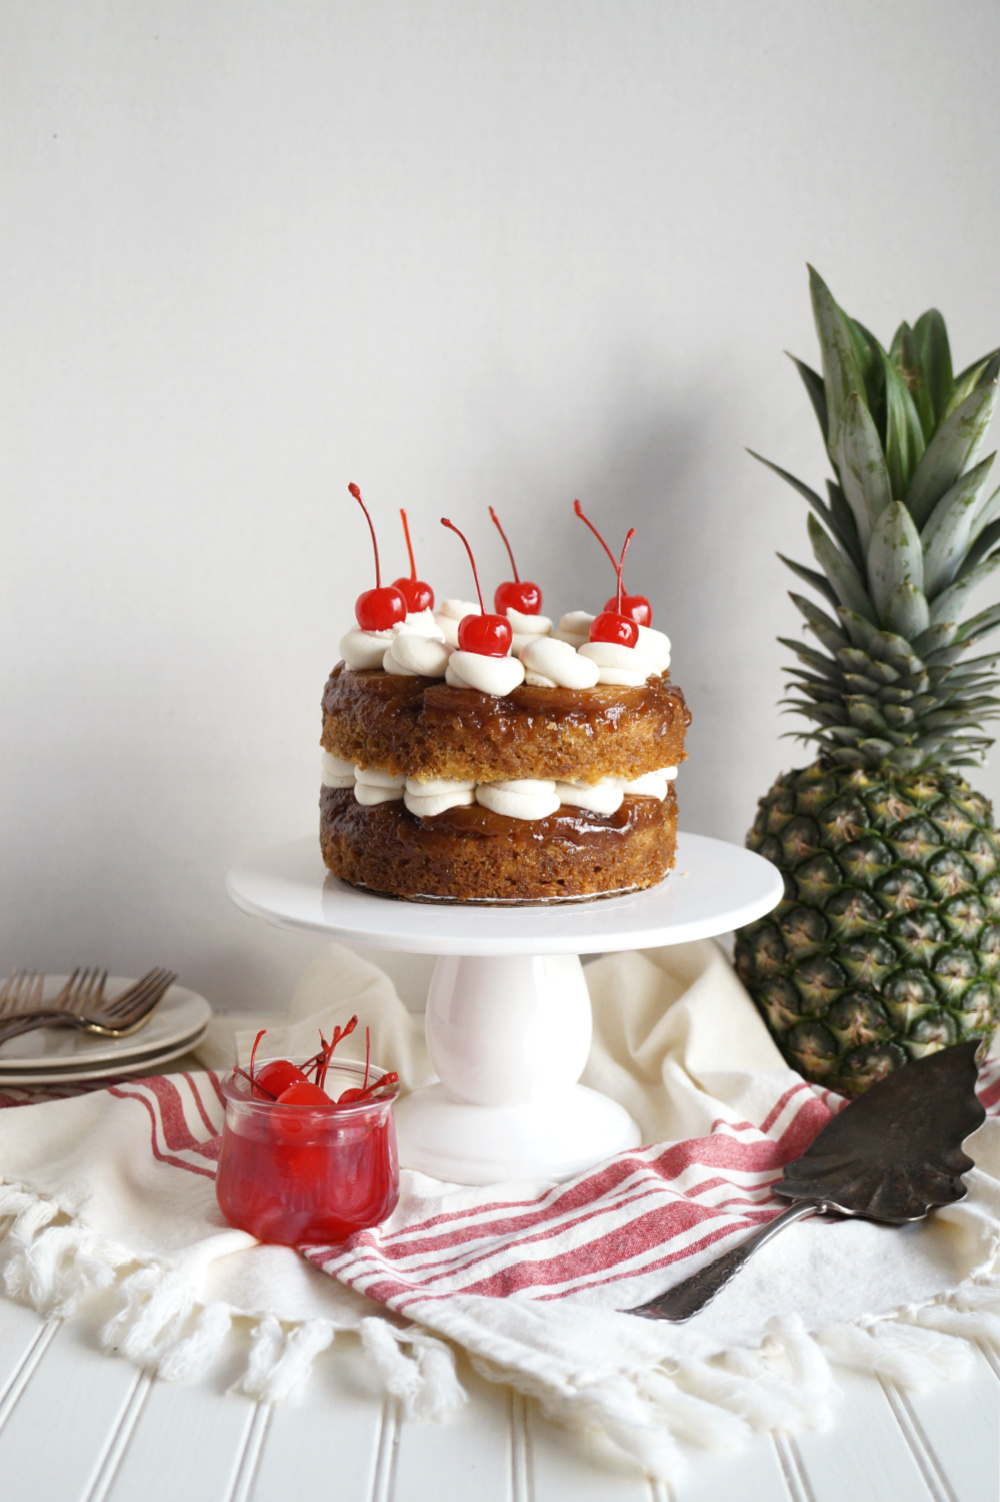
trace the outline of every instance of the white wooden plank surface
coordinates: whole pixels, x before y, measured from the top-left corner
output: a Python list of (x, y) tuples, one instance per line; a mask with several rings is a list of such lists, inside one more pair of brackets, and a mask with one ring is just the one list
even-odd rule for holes
[(925, 1502), (934, 1495), (880, 1385), (874, 1378), (838, 1369), (837, 1380), (844, 1398), (837, 1408), (835, 1425), (827, 1431), (798, 1433), (788, 1443), (793, 1455), (800, 1457), (814, 1502), (917, 1502)]
[(514, 1492), (513, 1453), (510, 1416), (513, 1393), (479, 1377), (465, 1360), (459, 1361), (459, 1377), (470, 1399), (466, 1406), (444, 1426), (414, 1423), (400, 1426), (392, 1502), (426, 1502), (435, 1497), (474, 1498), (476, 1502), (508, 1502)]
[(778, 1452), (769, 1434), (753, 1435), (744, 1449), (734, 1454), (721, 1454), (685, 1446), (688, 1469), (672, 1486), (674, 1502), (789, 1502), (790, 1494), (784, 1480)]
[(385, 1483), (391, 1483), (396, 1427), (395, 1403), (384, 1401), (376, 1386), (371, 1368), (355, 1337), (339, 1337), (328, 1359), (319, 1359), (300, 1403), (259, 1410), (260, 1450), (256, 1458), (250, 1444), (243, 1473), (231, 1502), (319, 1502), (320, 1498), (335, 1497), (337, 1502), (367, 1502), (371, 1498), (389, 1496)]
[(599, 1502), (651, 1502), (652, 1490), (649, 1482), (600, 1434), (592, 1432), (579, 1433), (547, 1421), (537, 1404), (516, 1398), (514, 1405), (515, 1430), (523, 1421), (526, 1437), (526, 1458), (529, 1490), (525, 1502)]
[(903, 1424), (912, 1432), (913, 1442), (925, 1452), (927, 1465), (946, 1482), (957, 1502), (997, 1502), (1000, 1497), (1000, 1369), (994, 1370), (986, 1356), (977, 1348), (975, 1372), (969, 1379), (944, 1385), (919, 1393), (892, 1393), (892, 1400), (902, 1411)]
[(147, 1380), (139, 1408), (122, 1427), (119, 1450), (111, 1453), (91, 1502), (178, 1502), (217, 1502), (230, 1494), (255, 1411), (252, 1400), (224, 1392), (234, 1374), (222, 1371), (191, 1387)]
[(536, 1404), (480, 1378), (461, 1362), (469, 1404), (447, 1425), (403, 1423), (396, 1400), (384, 1400), (356, 1337), (344, 1336), (321, 1358), (301, 1403), (272, 1409), (226, 1393), (246, 1353), (232, 1350), (204, 1380), (188, 1387), (162, 1384), (97, 1350), (94, 1321), (62, 1324), (0, 1299), (0, 1497), (21, 1496), (35, 1502), (267, 1502), (436, 1502), (437, 1497), (490, 1502), (846, 1502), (996, 1502), (1000, 1495), (1000, 1354), (987, 1345), (970, 1379), (913, 1395), (859, 1374), (837, 1374), (845, 1393), (831, 1431), (756, 1438), (733, 1456), (688, 1449), (689, 1471), (671, 1487), (649, 1482), (599, 1435), (573, 1433), (546, 1420)]
[(87, 1326), (75, 1321), (58, 1325), (0, 1429), (0, 1475), (4, 1482), (4, 1495), (58, 1501), (85, 1496), (98, 1476), (131, 1395), (141, 1380), (141, 1374), (125, 1362), (108, 1358), (92, 1344)]

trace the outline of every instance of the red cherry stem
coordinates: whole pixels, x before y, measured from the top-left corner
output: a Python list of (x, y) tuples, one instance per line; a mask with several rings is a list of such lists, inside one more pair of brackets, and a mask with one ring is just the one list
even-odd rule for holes
[(471, 547), (463, 532), (448, 519), (441, 517), (441, 524), (456, 533), (464, 543), (471, 564), (477, 591), (481, 613), (486, 614), (474, 558), (472, 552)]
[(359, 487), (351, 481), (348, 486), (349, 491), (361, 506), (369, 525), (373, 544), (376, 573), (376, 588), (381, 588), (379, 556), (375, 531), (369, 512), (363, 500)]
[(266, 1032), (265, 1028), (258, 1032), (253, 1045), (250, 1060), (250, 1077), (251, 1084), (255, 1083), (254, 1076), (254, 1063), (257, 1050), (259, 1044)]
[(622, 572), (625, 555), (632, 538), (635, 533), (635, 528), (630, 529), (623, 547), (620, 560), (616, 563), (614, 556), (602, 536), (585, 514), (578, 499), (573, 501), (575, 514), (583, 521), (598, 540), (615, 569), (618, 583), (617, 594), (617, 610), (621, 614), (621, 602), (623, 590)]
[(262, 1085), (249, 1073), (240, 1066), (236, 1066), (233, 1072), (248, 1081), (253, 1089), (264, 1094), (273, 1101), (278, 1097)]
[(368, 1088), (370, 1063), (370, 1029), (366, 1025), (366, 1055), (364, 1083), (362, 1089), (363, 1094)]
[(397, 1084), (399, 1079), (397, 1072), (391, 1071), (383, 1076), (378, 1080), (374, 1080), (359, 1091), (348, 1104), (357, 1104), (365, 1100), (370, 1100), (375, 1098), (381, 1090)]
[(489, 513), (503, 540), (507, 550), (514, 575), (514, 579), (515, 583), (520, 583), (519, 576), (511, 546), (507, 537), (492, 506), (488, 506)]
[(625, 556), (632, 539), (635, 534), (635, 528), (630, 528), (627, 534), (617, 566), (617, 613), (622, 614), (622, 602), (623, 584), (622, 573)]
[(406, 509), (400, 508), (400, 512), (409, 559), (411, 571), (410, 578), (413, 583), (417, 582), (417, 578), (413, 551), (408, 524)]
[(574, 510), (576, 515), (585, 522), (585, 523), (599, 542), (607, 555), (613, 567), (617, 570), (617, 566), (614, 556), (603, 538), (596, 528), (586, 516), (582, 509), (580, 502), (577, 498), (574, 502)]
[(333, 1052), (340, 1042), (354, 1031), (358, 1022), (357, 1014), (349, 1020), (343, 1030), (335, 1025), (331, 1041), (327, 1044), (320, 1033), (322, 1047), (317, 1072), (316, 1082), (321, 1088), (325, 1087), (326, 1078)]

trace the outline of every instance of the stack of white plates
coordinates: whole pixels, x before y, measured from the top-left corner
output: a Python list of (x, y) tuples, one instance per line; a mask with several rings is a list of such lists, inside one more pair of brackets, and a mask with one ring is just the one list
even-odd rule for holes
[[(169, 989), (146, 1025), (134, 1034), (116, 1040), (68, 1028), (40, 1028), (11, 1039), (0, 1045), (0, 1085), (53, 1083), (149, 1072), (193, 1048), (204, 1034), (212, 1012), (206, 999), (176, 984)], [(111, 999), (134, 982), (125, 978), (109, 977), (104, 993)], [(68, 977), (47, 976), (45, 998), (57, 995)]]

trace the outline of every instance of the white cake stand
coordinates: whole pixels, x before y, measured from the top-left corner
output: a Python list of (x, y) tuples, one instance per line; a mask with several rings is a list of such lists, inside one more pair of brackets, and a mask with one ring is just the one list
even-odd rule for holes
[(234, 869), (227, 878), (228, 895), (243, 911), (282, 928), (320, 934), (381, 949), (438, 955), (425, 1011), (427, 1044), (440, 1082), (413, 1092), (396, 1105), (396, 1123), (402, 1164), (451, 1182), (485, 1184), (524, 1178), (565, 1178), (640, 1142), (639, 1130), (624, 1108), (578, 1083), (589, 1051), (593, 1018), (579, 954), (676, 944), (722, 933), (767, 914), (783, 897), (782, 879), (773, 865), (745, 849), (703, 836), (680, 834), (675, 872), (661, 885), (641, 893), (575, 904), (500, 907), (394, 901), (353, 888), (326, 873), (315, 837), (265, 850)]

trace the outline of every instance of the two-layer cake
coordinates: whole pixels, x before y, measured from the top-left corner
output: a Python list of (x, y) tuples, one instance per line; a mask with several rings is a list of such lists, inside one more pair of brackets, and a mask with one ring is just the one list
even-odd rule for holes
[[(417, 900), (532, 902), (578, 900), (651, 886), (664, 878), (675, 860), (676, 802), (673, 784), (690, 718), (680, 689), (669, 681), (669, 642), (664, 635), (617, 612), (564, 616), (557, 631), (544, 616), (509, 608), (503, 612), (504, 635), (480, 604), (445, 601), (436, 616), (428, 609), (411, 610), (390, 623), (367, 617), (340, 642), (343, 660), (334, 668), (323, 695), (321, 841), (324, 863), (337, 877), (375, 892)], [(501, 639), (490, 651), (475, 650), (492, 629)]]

